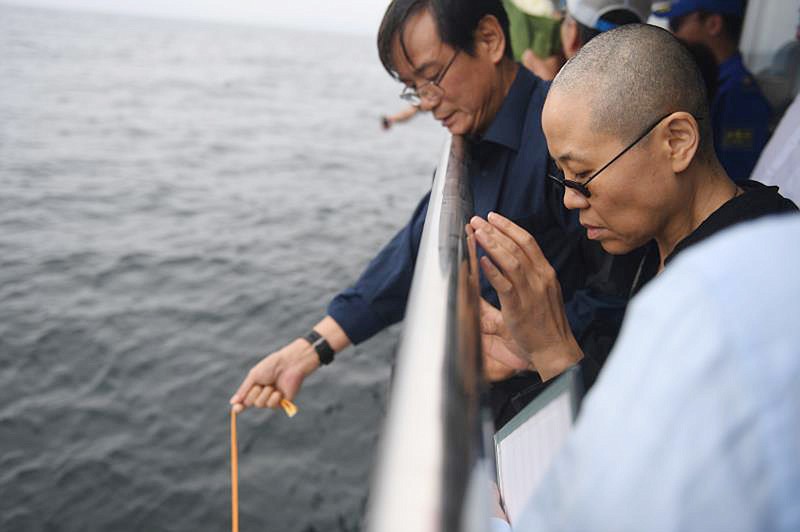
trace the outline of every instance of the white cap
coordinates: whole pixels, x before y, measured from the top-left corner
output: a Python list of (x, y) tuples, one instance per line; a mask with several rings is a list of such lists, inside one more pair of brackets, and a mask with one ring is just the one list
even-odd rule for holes
[(604, 31), (612, 27), (604, 27), (602, 23), (598, 25), (602, 17), (609, 12), (617, 10), (626, 10), (636, 15), (642, 23), (646, 23), (650, 16), (652, 11), (652, 0), (567, 0), (566, 3), (567, 12), (576, 20), (582, 24), (591, 28)]
[(523, 12), (530, 15), (546, 17), (553, 17), (556, 13), (556, 7), (553, 2), (553, 0), (511, 0), (511, 3)]

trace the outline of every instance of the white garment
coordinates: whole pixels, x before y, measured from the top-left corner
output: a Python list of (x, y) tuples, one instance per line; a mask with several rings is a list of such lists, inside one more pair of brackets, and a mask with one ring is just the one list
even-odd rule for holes
[[(514, 532), (685, 532), (800, 532), (800, 385), (800, 277), (800, 214), (768, 217), (727, 230), (683, 253), (632, 301), (618, 341), (601, 375), (584, 402), (576, 427), (516, 526)], [(491, 530), (503, 530), (499, 520), (493, 520)]]
[(751, 179), (770, 185), (778, 185), (781, 194), (800, 205), (800, 96), (797, 96), (787, 110), (774, 134), (763, 151), (752, 174)]
[(511, 0), (512, 5), (513, 4), (524, 13), (531, 15), (545, 17), (554, 17), (556, 14), (556, 9), (552, 0)]

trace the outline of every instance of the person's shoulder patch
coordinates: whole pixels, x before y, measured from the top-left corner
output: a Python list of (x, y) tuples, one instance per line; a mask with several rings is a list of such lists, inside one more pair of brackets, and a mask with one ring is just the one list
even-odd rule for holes
[(722, 149), (749, 150), (753, 148), (754, 138), (754, 131), (750, 128), (728, 128), (723, 129), (722, 142)]

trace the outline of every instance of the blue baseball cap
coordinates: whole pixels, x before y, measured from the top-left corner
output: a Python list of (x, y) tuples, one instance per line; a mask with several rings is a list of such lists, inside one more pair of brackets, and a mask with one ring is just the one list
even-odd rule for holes
[(745, 4), (744, 0), (674, 0), (670, 2), (662, 2), (663, 7), (658, 5), (654, 6), (654, 15), (671, 19), (683, 16), (696, 11), (703, 11), (731, 15), (744, 16), (745, 12)]
[(652, 12), (652, 0), (567, 0), (563, 3), (566, 12), (570, 14), (575, 20), (588, 27), (603, 32), (618, 26), (602, 18), (608, 13), (619, 10), (630, 12), (642, 23), (646, 23)]

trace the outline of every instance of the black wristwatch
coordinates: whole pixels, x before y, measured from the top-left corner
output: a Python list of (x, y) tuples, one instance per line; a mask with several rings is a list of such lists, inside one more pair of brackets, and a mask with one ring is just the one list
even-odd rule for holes
[(313, 329), (302, 338), (309, 342), (316, 352), (322, 365), (328, 365), (334, 360), (335, 352), (324, 337), (323, 337), (316, 331)]

